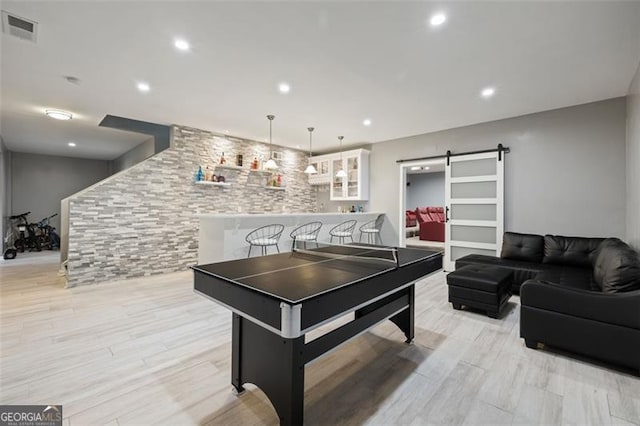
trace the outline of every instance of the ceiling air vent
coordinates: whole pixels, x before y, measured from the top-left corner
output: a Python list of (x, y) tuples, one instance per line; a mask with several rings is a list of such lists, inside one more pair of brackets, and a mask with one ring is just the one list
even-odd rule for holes
[(3, 32), (14, 36), (24, 40), (30, 41), (35, 43), (37, 40), (37, 22), (22, 18), (2, 10), (2, 24)]

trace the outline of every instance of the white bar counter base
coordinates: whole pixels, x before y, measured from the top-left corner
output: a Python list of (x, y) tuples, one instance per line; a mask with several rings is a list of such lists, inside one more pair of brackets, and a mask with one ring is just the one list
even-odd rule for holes
[[(357, 220), (353, 235), (354, 241), (358, 242), (360, 236), (359, 227), (368, 221), (375, 220), (380, 213), (372, 212), (364, 213), (296, 213), (264, 214), (218, 214), (214, 213), (198, 215), (200, 225), (198, 236), (198, 264), (205, 264), (248, 257), (249, 246), (245, 238), (251, 231), (262, 226), (273, 224), (281, 224), (285, 227), (278, 244), (280, 252), (287, 252), (292, 250), (292, 240), (290, 234), (295, 228), (309, 222), (318, 221), (324, 223), (318, 236), (318, 241), (328, 243), (330, 239), (329, 230), (338, 224), (348, 220)], [(252, 249), (252, 257), (260, 255), (260, 247)], [(273, 246), (267, 248), (269, 254), (278, 253)], [(384, 241), (384, 233), (383, 242), (392, 246), (397, 241)], [(390, 225), (386, 219), (383, 228)], [(366, 234), (362, 240), (366, 243)], [(334, 237), (334, 243), (339, 243)]]

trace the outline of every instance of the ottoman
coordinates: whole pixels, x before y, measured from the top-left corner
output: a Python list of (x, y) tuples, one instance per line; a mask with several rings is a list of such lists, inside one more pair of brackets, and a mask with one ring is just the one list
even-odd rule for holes
[(511, 295), (512, 271), (492, 265), (467, 265), (448, 274), (447, 281), (449, 292), (449, 299), (454, 309), (459, 310), (464, 306), (486, 311), (488, 317), (497, 318)]

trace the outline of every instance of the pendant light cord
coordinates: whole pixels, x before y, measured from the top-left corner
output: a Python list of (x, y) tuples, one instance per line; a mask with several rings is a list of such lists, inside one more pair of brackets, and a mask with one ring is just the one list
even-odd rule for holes
[(312, 133), (314, 130), (314, 128), (312, 127), (308, 127), (309, 135), (310, 133), (309, 151), (309, 158), (313, 157), (312, 156)]
[(270, 154), (269, 158), (272, 159), (272, 122), (275, 117), (274, 115), (268, 115), (267, 118), (269, 119), (270, 125), (270, 135), (269, 139), (270, 145)]

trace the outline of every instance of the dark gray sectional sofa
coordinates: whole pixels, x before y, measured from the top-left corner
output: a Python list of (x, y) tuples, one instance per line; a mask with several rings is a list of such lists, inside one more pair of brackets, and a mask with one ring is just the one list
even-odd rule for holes
[(520, 332), (528, 347), (534, 348), (541, 343), (600, 359), (640, 371), (640, 259), (637, 252), (617, 238), (589, 238), (509, 233), (505, 233), (501, 257), (470, 255), (457, 260), (456, 269), (467, 265), (488, 264), (511, 270), (513, 274), (512, 290), (521, 297)]

